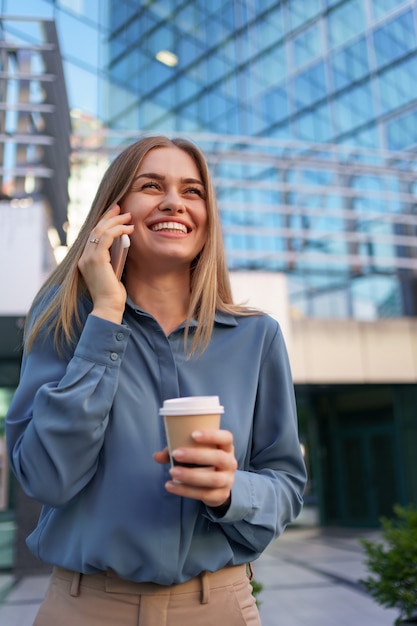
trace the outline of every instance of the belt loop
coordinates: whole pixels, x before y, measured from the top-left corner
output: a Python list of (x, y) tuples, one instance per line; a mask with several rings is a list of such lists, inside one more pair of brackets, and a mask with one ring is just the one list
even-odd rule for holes
[(201, 598), (200, 603), (203, 604), (207, 604), (209, 603), (210, 595), (210, 590), (208, 573), (207, 571), (203, 571), (200, 575), (201, 585)]
[(81, 573), (79, 572), (73, 572), (73, 576), (70, 589), (70, 596), (75, 597), (79, 596), (80, 592), (80, 585)]

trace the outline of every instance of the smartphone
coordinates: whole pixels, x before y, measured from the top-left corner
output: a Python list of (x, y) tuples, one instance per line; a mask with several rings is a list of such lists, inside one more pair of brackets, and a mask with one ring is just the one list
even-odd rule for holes
[(130, 238), (126, 233), (121, 236), (116, 238), (113, 242), (110, 248), (110, 252), (111, 262), (113, 269), (119, 281), (121, 278), (122, 274), (130, 244)]

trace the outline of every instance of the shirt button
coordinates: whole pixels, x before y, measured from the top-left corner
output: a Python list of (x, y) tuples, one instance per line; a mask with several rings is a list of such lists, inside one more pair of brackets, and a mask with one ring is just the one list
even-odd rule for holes
[(116, 335), (116, 339), (119, 341), (122, 341), (124, 338), (124, 334), (122, 332), (118, 332)]
[(116, 352), (112, 352), (110, 355), (110, 359), (113, 361), (116, 361), (118, 358), (118, 354)]

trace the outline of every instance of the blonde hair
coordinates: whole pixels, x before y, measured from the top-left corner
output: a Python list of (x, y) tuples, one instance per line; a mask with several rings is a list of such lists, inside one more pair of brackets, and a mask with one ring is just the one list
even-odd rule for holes
[(215, 195), (206, 159), (198, 147), (189, 141), (181, 138), (169, 139), (163, 136), (142, 138), (121, 152), (109, 166), (99, 186), (88, 215), (74, 243), (63, 260), (43, 285), (36, 297), (29, 313), (28, 319), (41, 303), (45, 303), (39, 316), (36, 316), (27, 331), (26, 349), (30, 350), (37, 336), (43, 331), (53, 329), (55, 347), (59, 352), (74, 341), (82, 328), (78, 308), (80, 298), (88, 293), (85, 282), (78, 268), (78, 262), (92, 231), (108, 208), (122, 199), (130, 189), (138, 168), (148, 152), (157, 148), (175, 146), (187, 153), (194, 161), (202, 178), (206, 195), (207, 219), (207, 237), (204, 247), (192, 264), (190, 279), (190, 301), (186, 322), (185, 341), (188, 335), (190, 323), (193, 318), (197, 319), (197, 326), (191, 347), (190, 354), (198, 347), (201, 352), (206, 348), (211, 338), (216, 310), (236, 315), (250, 315), (258, 312), (233, 303), (222, 237), (220, 221)]

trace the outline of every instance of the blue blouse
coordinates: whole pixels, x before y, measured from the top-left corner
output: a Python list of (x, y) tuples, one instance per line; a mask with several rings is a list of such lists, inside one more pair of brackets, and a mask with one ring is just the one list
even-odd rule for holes
[[(8, 450), (12, 469), (27, 494), (44, 504), (37, 527), (27, 539), (29, 548), (43, 562), (86, 573), (112, 569), (122, 578), (168, 585), (183, 582), (204, 570), (215, 571), (225, 566), (253, 561), (301, 510), (306, 474), (298, 438), (293, 385), (285, 346), (278, 323), (267, 315), (244, 317), (217, 313), (211, 342), (203, 354), (188, 358), (184, 346), (184, 324), (167, 336), (155, 319), (128, 300), (121, 326), (91, 315), (91, 303), (82, 303), (83, 328), (72, 354), (60, 357), (54, 349), (52, 332), (36, 341), (32, 350), (23, 357), (20, 382), (6, 418)], [(153, 461), (152, 453), (167, 446), (162, 419), (157, 413), (165, 398), (195, 395), (218, 395), (225, 409), (221, 427), (232, 431), (238, 465), (229, 510), (220, 518), (201, 502), (168, 493), (163, 485), (170, 479), (169, 468)]]

